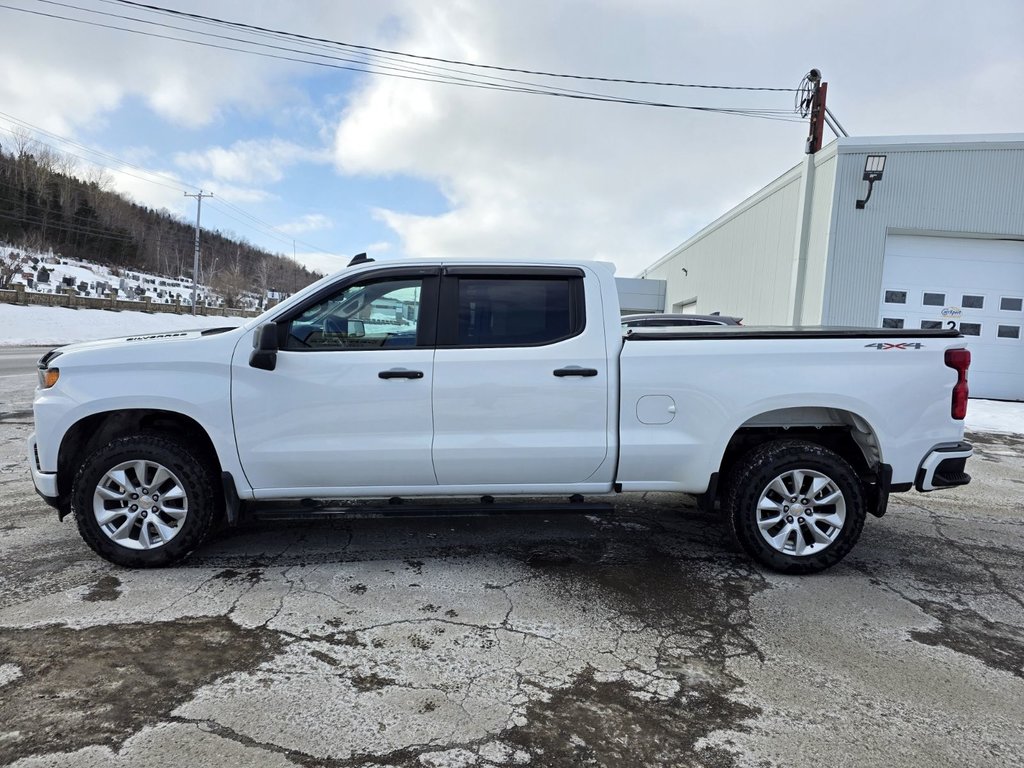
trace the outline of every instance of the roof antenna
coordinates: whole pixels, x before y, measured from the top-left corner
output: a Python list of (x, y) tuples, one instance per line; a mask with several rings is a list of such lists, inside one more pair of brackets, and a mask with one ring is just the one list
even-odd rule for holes
[(376, 261), (373, 259), (368, 257), (365, 252), (356, 255), (351, 259), (347, 266), (350, 267), (361, 264)]

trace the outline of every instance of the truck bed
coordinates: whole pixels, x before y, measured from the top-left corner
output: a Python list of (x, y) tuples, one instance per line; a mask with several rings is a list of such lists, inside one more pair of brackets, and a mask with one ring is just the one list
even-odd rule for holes
[(710, 326), (694, 326), (630, 329), (625, 333), (625, 339), (630, 341), (678, 339), (693, 339), (697, 340), (720, 339), (840, 339), (863, 338), (867, 339), (884, 338), (925, 338), (948, 339), (962, 337), (957, 329), (903, 329), (827, 326)]

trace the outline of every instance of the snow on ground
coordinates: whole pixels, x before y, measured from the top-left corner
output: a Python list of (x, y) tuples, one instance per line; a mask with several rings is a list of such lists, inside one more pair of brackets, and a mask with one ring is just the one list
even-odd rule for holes
[(1014, 433), (1024, 435), (1024, 402), (1017, 402), (970, 399), (965, 422), (967, 430), (982, 432), (991, 432), (1009, 434)]
[(126, 311), (118, 312), (94, 309), (72, 309), (60, 307), (28, 306), (0, 304), (0, 346), (31, 346), (56, 345), (136, 334), (200, 328), (232, 326), (240, 325), (251, 318), (233, 317), (178, 315), (171, 313), (149, 313)]

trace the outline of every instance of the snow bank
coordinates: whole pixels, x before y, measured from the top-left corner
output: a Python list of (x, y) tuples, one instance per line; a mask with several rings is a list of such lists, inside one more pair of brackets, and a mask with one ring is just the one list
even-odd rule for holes
[(35, 346), (56, 345), (136, 334), (210, 327), (237, 326), (252, 318), (233, 317), (178, 315), (171, 313), (116, 312), (104, 310), (37, 306), (27, 306), (0, 304), (0, 346)]
[(1024, 435), (1024, 402), (1016, 402), (970, 399), (965, 422), (967, 430), (982, 432), (991, 432), (1009, 434), (1014, 433)]

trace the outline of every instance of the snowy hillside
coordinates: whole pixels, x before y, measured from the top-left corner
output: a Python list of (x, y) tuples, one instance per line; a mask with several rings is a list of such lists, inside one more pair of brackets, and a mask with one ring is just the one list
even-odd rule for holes
[[(39, 293), (60, 293), (73, 288), (79, 296), (105, 298), (111, 290), (116, 290), (119, 298), (130, 300), (140, 300), (147, 295), (153, 304), (173, 304), (177, 296), (183, 306), (191, 306), (192, 284), (190, 277), (167, 277), (126, 269), (120, 270), (83, 260), (64, 258), (51, 252), (39, 253), (0, 244), (0, 267), (15, 270), (9, 283), (25, 285), (27, 291)], [(220, 307), (224, 305), (223, 296), (201, 284), (197, 287), (197, 301), (200, 306)], [(243, 293), (239, 302), (244, 309), (257, 309), (261, 306), (259, 294)]]

